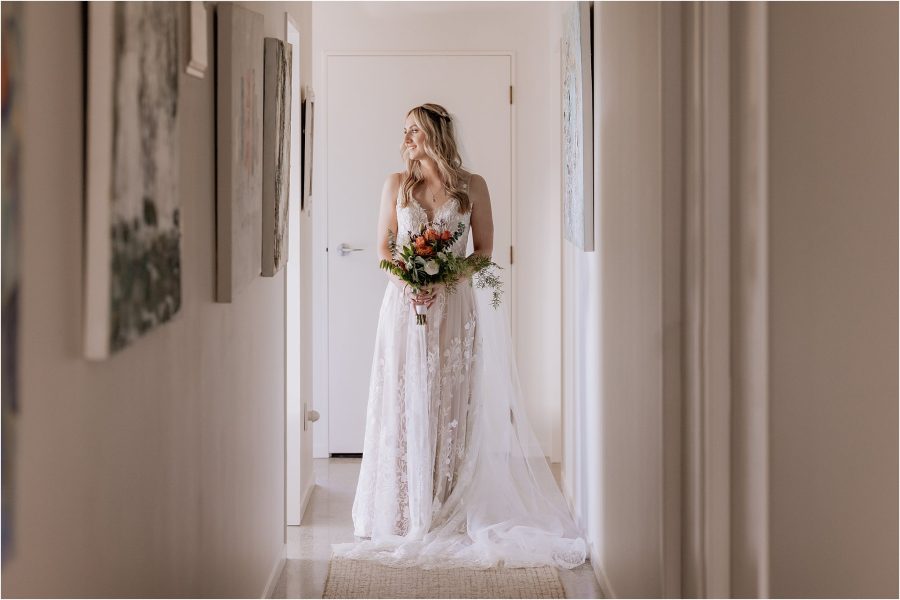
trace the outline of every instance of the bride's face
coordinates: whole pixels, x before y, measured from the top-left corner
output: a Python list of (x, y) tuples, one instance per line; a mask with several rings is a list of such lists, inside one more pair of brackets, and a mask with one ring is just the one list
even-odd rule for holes
[(412, 160), (420, 160), (425, 157), (424, 147), (425, 133), (419, 127), (412, 115), (407, 117), (404, 129), (404, 141), (407, 151), (408, 158)]

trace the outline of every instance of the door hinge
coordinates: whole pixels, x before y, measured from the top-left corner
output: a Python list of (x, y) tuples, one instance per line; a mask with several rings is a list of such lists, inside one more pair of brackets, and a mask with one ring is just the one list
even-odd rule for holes
[(510, 246), (509, 251), (509, 262), (511, 266), (513, 263), (513, 246)]
[(513, 86), (510, 85), (509, 88), (509, 103), (512, 104), (513, 104)]

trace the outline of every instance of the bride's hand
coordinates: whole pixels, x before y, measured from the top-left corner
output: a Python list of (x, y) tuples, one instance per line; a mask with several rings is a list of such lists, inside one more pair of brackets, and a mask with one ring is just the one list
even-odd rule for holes
[(428, 290), (417, 290), (409, 286), (404, 289), (404, 294), (406, 298), (410, 301), (413, 306), (420, 304), (424, 304), (424, 301)]
[(436, 284), (428, 288), (426, 288), (418, 292), (412, 288), (408, 288), (405, 293), (413, 305), (424, 305), (429, 308), (433, 303), (436, 297), (439, 288), (442, 287), (442, 284)]
[(444, 287), (444, 283), (436, 283), (438, 284), (433, 284), (430, 288), (426, 290), (426, 294), (424, 298), (424, 302), (427, 307), (430, 307), (434, 302), (438, 294), (442, 291)]

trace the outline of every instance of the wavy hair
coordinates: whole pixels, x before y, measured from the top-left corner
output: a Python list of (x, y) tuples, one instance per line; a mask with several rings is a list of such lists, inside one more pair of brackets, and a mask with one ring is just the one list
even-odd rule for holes
[[(458, 199), (461, 213), (471, 211), (471, 201), (464, 185), (462, 171), (462, 161), (457, 148), (452, 118), (446, 109), (440, 105), (432, 103), (425, 103), (409, 110), (405, 116), (413, 115), (414, 120), (425, 134), (423, 147), (425, 154), (435, 161), (442, 181), (445, 193)], [(425, 178), (419, 160), (410, 159), (404, 143), (401, 147), (401, 156), (406, 164), (406, 175), (401, 182), (402, 197), (401, 206), (406, 206), (412, 197), (412, 189)]]

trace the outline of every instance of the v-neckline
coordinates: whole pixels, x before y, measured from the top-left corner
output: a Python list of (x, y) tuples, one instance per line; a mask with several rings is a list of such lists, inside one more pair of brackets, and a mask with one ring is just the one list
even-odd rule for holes
[(457, 200), (456, 196), (450, 196), (448, 200), (447, 200), (434, 210), (434, 211), (430, 217), (428, 211), (425, 207), (420, 201), (413, 196), (411, 198), (418, 206), (424, 213), (426, 218), (429, 223), (435, 223), (435, 218), (445, 206), (449, 204), (455, 200)]
[[(414, 195), (410, 194), (410, 198), (416, 203), (425, 215), (425, 217), (429, 223), (434, 223), (434, 219), (444, 208), (446, 206), (455, 200), (459, 203), (459, 198), (452, 196), (448, 197), (441, 205), (434, 209), (434, 211), (429, 218), (428, 214), (428, 210)], [(466, 188), (469, 188), (469, 182), (472, 178), (472, 174), (470, 172), (469, 175), (466, 179)]]

